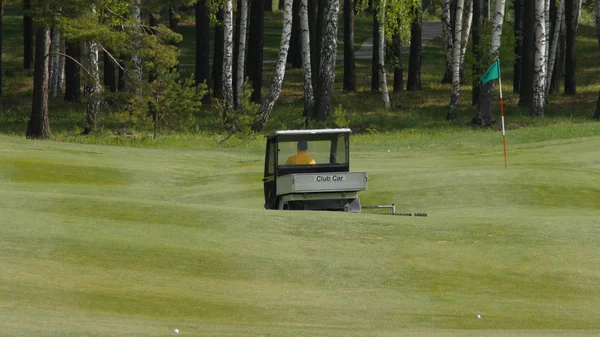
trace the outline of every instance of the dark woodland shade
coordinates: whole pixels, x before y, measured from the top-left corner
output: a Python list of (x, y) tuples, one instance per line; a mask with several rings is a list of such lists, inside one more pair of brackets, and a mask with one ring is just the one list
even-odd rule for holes
[(214, 53), (212, 74), (213, 82), (213, 97), (217, 98), (221, 98), (223, 95), (223, 75), (222, 71), (223, 67), (224, 51), (224, 29), (223, 25), (224, 17), (224, 12), (222, 7), (220, 7), (216, 15), (217, 20), (220, 24), (214, 26)]
[(74, 60), (80, 63), (81, 57), (80, 44), (77, 42), (66, 40), (66, 55), (69, 56), (65, 58), (65, 94), (64, 99), (65, 101), (78, 102), (81, 100), (81, 79), (79, 66)]
[(524, 1), (523, 20), (523, 32), (522, 65), (522, 77), (520, 95), (519, 106), (529, 108), (533, 106), (533, 77), (535, 45), (534, 30), (534, 1)]
[(23, 26), (24, 56), (23, 61), (24, 69), (31, 69), (33, 62), (33, 54), (34, 50), (33, 45), (33, 26), (32, 17), (28, 13), (32, 8), (31, 4), (31, 0), (23, 0), (23, 7), (25, 14), (23, 17)]
[[(200, 0), (195, 4), (196, 26), (195, 25), (196, 33), (196, 53), (195, 76), (195, 80), (196, 84), (203, 83), (209, 84), (209, 61), (210, 53), (209, 49), (210, 41), (210, 15), (209, 10), (206, 4), (207, 0)], [(209, 97), (209, 93), (205, 94)], [(207, 100), (206, 96), (203, 100)]]
[(516, 43), (515, 44), (515, 55), (513, 83), (513, 92), (518, 93), (520, 92), (522, 77), (522, 51), (523, 41), (522, 37), (523, 29), (523, 0), (514, 0), (514, 34)]
[(352, 92), (356, 91), (355, 55), (354, 48), (354, 20), (355, 22), (353, 0), (344, 0), (344, 67), (343, 90), (348, 92)]
[(249, 43), (248, 48), (246, 69), (249, 79), (252, 83), (252, 90), (251, 101), (255, 103), (261, 103), (262, 97), (261, 93), (262, 89), (263, 75), (263, 63), (264, 55), (263, 51), (264, 45), (264, 21), (265, 3), (272, 3), (272, 0), (252, 0), (250, 10)]
[(575, 45), (576, 41), (576, 28), (577, 24), (575, 16), (578, 9), (578, 0), (565, 0), (566, 35), (565, 77), (565, 94), (570, 95), (576, 95), (576, 82), (575, 78), (576, 68), (576, 54), (575, 56), (576, 49)]

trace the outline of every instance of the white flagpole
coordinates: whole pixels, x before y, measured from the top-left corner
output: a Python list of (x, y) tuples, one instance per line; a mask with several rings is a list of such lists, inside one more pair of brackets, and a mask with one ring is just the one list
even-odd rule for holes
[(506, 135), (505, 128), (504, 111), (503, 96), (502, 91), (502, 87), (501, 76), (499, 73), (499, 79), (500, 99), (501, 116), (502, 132), (503, 137), (504, 153), (504, 158), (505, 168), (507, 168), (507, 156)]

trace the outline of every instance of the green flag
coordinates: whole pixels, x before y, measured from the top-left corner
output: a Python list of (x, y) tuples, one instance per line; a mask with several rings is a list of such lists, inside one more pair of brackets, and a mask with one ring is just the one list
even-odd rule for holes
[(496, 79), (500, 78), (500, 63), (498, 59), (497, 61), (492, 64), (489, 68), (483, 75), (481, 78), (481, 83), (484, 84), (490, 81), (496, 80)]

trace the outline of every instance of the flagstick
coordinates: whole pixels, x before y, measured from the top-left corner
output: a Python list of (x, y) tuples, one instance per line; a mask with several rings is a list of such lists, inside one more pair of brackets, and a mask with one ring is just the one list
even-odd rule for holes
[(505, 126), (504, 115), (504, 108), (502, 91), (502, 87), (501, 76), (499, 76), (499, 80), (500, 98), (501, 119), (502, 127), (503, 140), (504, 150), (504, 158), (505, 168), (507, 168), (507, 154)]

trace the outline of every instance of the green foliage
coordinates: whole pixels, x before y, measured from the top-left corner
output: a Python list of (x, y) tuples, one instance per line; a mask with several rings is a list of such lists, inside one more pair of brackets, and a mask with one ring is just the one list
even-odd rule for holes
[(116, 118), (125, 125), (140, 130), (152, 130), (157, 122), (157, 129), (161, 131), (195, 131), (195, 115), (199, 112), (201, 105), (201, 98), (206, 92), (206, 86), (203, 84), (196, 86), (192, 76), (180, 82), (178, 71), (174, 70), (165, 70), (159, 67), (156, 80), (146, 85), (144, 89), (144, 95), (131, 95), (126, 108), (116, 114)]

